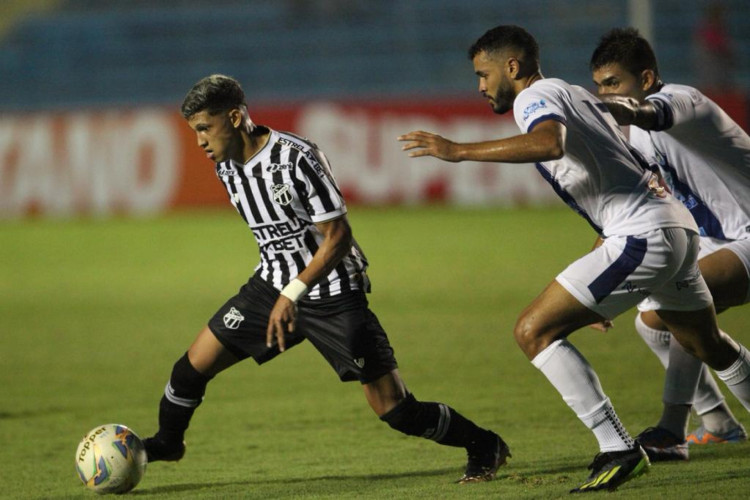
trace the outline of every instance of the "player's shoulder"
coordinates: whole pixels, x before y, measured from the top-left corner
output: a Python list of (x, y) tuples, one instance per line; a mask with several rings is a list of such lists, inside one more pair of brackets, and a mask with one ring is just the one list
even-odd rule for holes
[(563, 115), (568, 113), (564, 110), (574, 106), (576, 102), (584, 98), (583, 94), (590, 96), (583, 88), (570, 84), (562, 79), (552, 78), (544, 78), (534, 82), (528, 87), (518, 94), (514, 108), (515, 113), (525, 121), (529, 118), (542, 112), (549, 114)]
[(290, 147), (304, 152), (318, 149), (317, 145), (309, 139), (289, 131), (276, 131), (276, 141), (283, 146)]
[(530, 97), (536, 95), (543, 94), (547, 94), (547, 95), (565, 91), (567, 86), (570, 86), (565, 81), (553, 78), (544, 78), (534, 82), (518, 94), (519, 97), (528, 96)]
[(677, 99), (687, 99), (696, 104), (701, 103), (707, 100), (707, 98), (699, 89), (687, 85), (671, 83), (666, 83), (656, 92), (648, 96), (647, 99), (660, 100), (670, 103)]
[(522, 102), (526, 101), (543, 100), (560, 103), (564, 101), (574, 101), (579, 98), (584, 94), (589, 95), (587, 91), (579, 86), (573, 85), (561, 79), (555, 78), (545, 78), (540, 80), (535, 81), (518, 95)]

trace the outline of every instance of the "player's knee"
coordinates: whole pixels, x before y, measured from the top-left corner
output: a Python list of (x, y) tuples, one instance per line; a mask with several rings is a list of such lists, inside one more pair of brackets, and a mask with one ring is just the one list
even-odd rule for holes
[(533, 320), (533, 316), (524, 311), (519, 317), (514, 328), (514, 337), (521, 350), (531, 359), (543, 349), (543, 338), (544, 340), (543, 330), (537, 322)]
[(640, 312), (636, 317), (636, 326), (638, 326), (638, 318), (640, 318), (640, 321), (647, 327), (651, 329), (661, 331), (665, 331), (669, 328), (654, 310)]

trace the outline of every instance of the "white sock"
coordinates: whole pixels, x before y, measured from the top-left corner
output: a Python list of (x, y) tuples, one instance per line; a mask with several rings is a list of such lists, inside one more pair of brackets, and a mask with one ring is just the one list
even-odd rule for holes
[(601, 452), (618, 451), (630, 449), (634, 447), (634, 441), (624, 428), (608, 398), (607, 398), (598, 409), (594, 410), (591, 414), (579, 416), (581, 420), (594, 434), (599, 443)]
[(645, 324), (642, 319), (640, 312), (635, 319), (635, 328), (651, 350), (654, 352), (664, 367), (666, 368), (668, 364), (671, 333), (666, 330), (660, 330), (654, 329)]
[(565, 338), (554, 342), (542, 351), (532, 360), (532, 364), (542, 372), (561, 395), (563, 399), (579, 418), (594, 434), (599, 443), (600, 451), (615, 451), (631, 449), (635, 442), (623, 427), (602, 388), (596, 373), (581, 354)]
[(698, 358), (689, 353), (672, 337), (670, 341), (669, 350), (669, 361), (667, 366), (662, 399), (665, 404), (686, 405), (692, 405), (703, 365), (702, 361)]
[(726, 433), (741, 425), (732, 412), (725, 401), (722, 401), (720, 405), (699, 414), (704, 428), (713, 433)]
[(728, 369), (716, 372), (719, 378), (724, 381), (733, 394), (735, 395), (747, 410), (750, 411), (750, 355), (744, 346), (740, 345), (740, 350), (738, 358)]
[[(697, 414), (702, 417), (706, 415), (709, 419), (713, 418), (714, 422), (706, 422), (705, 418), (703, 419), (707, 429), (712, 431), (725, 432), (739, 425), (739, 423), (736, 419), (727, 405), (724, 397), (708, 366), (704, 364), (699, 382), (694, 399), (693, 407)], [(726, 332), (720, 331), (725, 336)]]
[(725, 401), (724, 397), (708, 366), (704, 364), (703, 367), (694, 399), (693, 407), (698, 415), (703, 415), (723, 405)]

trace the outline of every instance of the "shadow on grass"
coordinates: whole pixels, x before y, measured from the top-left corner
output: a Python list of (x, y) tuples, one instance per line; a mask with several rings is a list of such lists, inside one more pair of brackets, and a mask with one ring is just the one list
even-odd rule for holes
[(134, 495), (151, 495), (208, 489), (219, 487), (232, 486), (307, 483), (323, 481), (340, 481), (365, 480), (369, 481), (386, 480), (391, 480), (403, 478), (428, 477), (439, 476), (457, 472), (455, 467), (422, 471), (414, 471), (401, 473), (381, 474), (326, 475), (322, 476), (290, 477), (292, 478), (264, 480), (260, 478), (244, 480), (206, 483), (188, 483), (163, 486), (145, 489), (137, 489), (130, 494)]
[[(174, 484), (134, 490), (131, 494), (142, 496), (205, 490), (216, 488), (237, 486), (286, 485), (332, 481), (348, 482), (353, 481), (388, 481), (392, 480), (425, 477), (434, 477), (452, 474), (456, 474), (456, 480), (461, 472), (459, 468), (453, 467), (418, 471), (411, 471), (399, 473), (307, 476), (292, 477), (280, 479), (265, 479), (261, 478), (244, 480), (216, 482)], [(587, 462), (570, 459), (570, 456), (546, 461), (523, 462), (514, 461), (499, 470), (496, 481), (500, 482), (520, 484), (528, 486), (536, 486), (565, 483), (570, 480), (568, 473), (579, 474), (582, 480), (587, 474), (586, 468)]]
[[(135, 490), (131, 494), (144, 496), (206, 490), (225, 487), (274, 485), (313, 484), (328, 481), (339, 481), (345, 484), (355, 481), (388, 481), (400, 479), (435, 477), (461, 473), (456, 467), (411, 471), (399, 473), (304, 476), (274, 479), (255, 478), (246, 480), (175, 484)], [(496, 479), (498, 483), (507, 485), (514, 484), (527, 488), (546, 487), (566, 484), (570, 487), (577, 479), (584, 480), (589, 472), (586, 468), (588, 461), (577, 456), (573, 458), (568, 456), (547, 460), (538, 460), (526, 461), (515, 459), (506, 467), (501, 468)], [(750, 443), (737, 445), (715, 445), (697, 450), (691, 457), (691, 462), (704, 461), (709, 464), (718, 460), (727, 462), (727, 467), (722, 466), (703, 475), (690, 475), (690, 483), (696, 487), (719, 482), (745, 479), (748, 475), (748, 467), (739, 460), (746, 459)], [(680, 468), (688, 465), (683, 462), (659, 462), (652, 465), (650, 477), (640, 479), (632, 486), (634, 494), (639, 491), (644, 494), (662, 495), (665, 489), (674, 484), (674, 476)]]

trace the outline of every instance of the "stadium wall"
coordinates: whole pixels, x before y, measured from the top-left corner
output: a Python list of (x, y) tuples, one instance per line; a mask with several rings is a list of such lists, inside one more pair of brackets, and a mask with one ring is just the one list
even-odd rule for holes
[[(6, 219), (33, 215), (57, 216), (127, 214), (153, 214), (177, 208), (226, 204), (226, 195), (215, 177), (213, 166), (196, 145), (194, 135), (178, 112), (171, 109), (159, 107), (92, 111), (6, 115), (0, 118), (0, 215)], [(312, 138), (327, 153), (336, 177), (349, 203), (374, 204), (412, 204), (439, 202), (467, 205), (491, 204), (507, 205), (551, 203), (555, 196), (532, 166), (465, 163), (459, 166), (430, 158), (408, 159), (395, 137), (415, 129), (433, 131), (459, 141), (479, 141), (518, 133), (511, 117), (493, 115), (482, 100), (443, 99), (429, 102), (397, 101), (370, 103), (321, 101), (300, 105), (252, 106), (253, 121)]]

